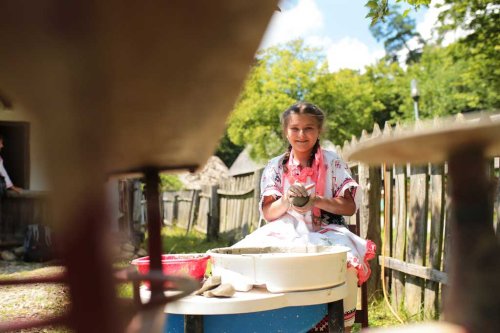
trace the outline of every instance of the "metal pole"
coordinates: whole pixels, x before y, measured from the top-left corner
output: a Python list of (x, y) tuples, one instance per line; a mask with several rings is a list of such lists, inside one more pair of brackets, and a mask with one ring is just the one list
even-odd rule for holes
[(418, 88), (417, 80), (416, 79), (412, 79), (411, 82), (410, 87), (411, 85), (411, 95), (414, 102), (414, 109), (415, 121), (419, 120), (419, 114), (418, 103), (420, 96)]
[[(162, 249), (161, 238), (161, 227), (159, 201), (159, 188), (160, 180), (157, 168), (148, 168), (144, 169), (146, 185), (147, 219), (148, 241), (148, 250), (150, 258), (150, 271), (154, 271), (162, 273), (162, 264), (161, 253)], [(151, 300), (157, 300), (163, 298), (163, 283), (160, 281), (150, 281), (151, 285)]]
[(419, 114), (418, 103), (418, 99), (414, 99), (414, 110), (415, 120), (419, 120)]

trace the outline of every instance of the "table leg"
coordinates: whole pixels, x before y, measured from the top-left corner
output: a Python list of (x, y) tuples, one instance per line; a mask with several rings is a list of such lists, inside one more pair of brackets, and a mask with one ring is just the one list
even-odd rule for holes
[(185, 315), (184, 318), (184, 332), (187, 333), (203, 333), (203, 316), (201, 315)]
[(334, 302), (328, 303), (328, 327), (330, 333), (344, 333), (344, 318), (343, 299)]

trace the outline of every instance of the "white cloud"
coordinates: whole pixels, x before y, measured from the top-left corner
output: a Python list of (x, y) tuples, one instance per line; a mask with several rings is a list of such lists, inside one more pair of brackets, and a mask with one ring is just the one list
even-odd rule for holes
[(343, 68), (357, 69), (363, 71), (365, 66), (373, 63), (384, 55), (383, 48), (372, 50), (365, 44), (357, 39), (347, 36), (336, 42), (329, 37), (325, 35), (325, 19), (315, 0), (298, 0), (296, 6), (285, 10), (281, 5), (282, 11), (274, 13), (260, 46), (260, 50), (266, 48), (287, 42), (298, 38), (302, 38), (305, 44), (312, 47), (317, 47), (325, 50), (329, 65), (329, 70), (333, 72)]
[(287, 42), (294, 39), (307, 37), (319, 33), (324, 27), (324, 18), (315, 1), (313, 0), (299, 0), (296, 6), (288, 10), (276, 11), (271, 20), (260, 46), (261, 49)]
[(343, 68), (357, 69), (363, 72), (366, 65), (373, 64), (378, 59), (384, 56), (385, 52), (383, 49), (370, 50), (368, 46), (362, 42), (354, 38), (346, 37), (337, 42), (331, 44), (327, 51), (327, 56), (329, 69), (332, 73)]

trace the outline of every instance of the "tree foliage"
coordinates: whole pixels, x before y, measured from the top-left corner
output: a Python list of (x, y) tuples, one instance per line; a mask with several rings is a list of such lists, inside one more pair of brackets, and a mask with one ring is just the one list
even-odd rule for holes
[[(393, 62), (396, 62), (400, 60), (399, 58), (402, 51), (407, 51), (405, 61), (408, 64), (418, 62), (422, 54), (422, 49), (425, 43), (422, 37), (416, 30), (416, 25), (415, 20), (410, 17), (400, 13), (400, 7), (396, 5), (390, 7), (390, 9), (384, 20), (380, 20), (370, 27), (370, 31), (377, 41), (383, 41), (386, 53), (386, 57)], [(416, 43), (416, 45), (411, 45)]]
[(496, 0), (445, 0), (442, 5), (444, 9), (439, 16), (440, 25), (439, 30), (442, 35), (450, 31), (454, 31), (459, 28), (467, 32), (467, 36), (460, 41), (469, 47), (471, 54), (475, 53), (479, 53), (483, 54), (489, 58), (498, 58), (498, 54), (500, 42), (500, 1)]
[(183, 188), (183, 184), (180, 180), (178, 176), (173, 174), (160, 174), (160, 183), (161, 191), (177, 191)]
[(298, 40), (285, 45), (270, 48), (259, 54), (246, 82), (242, 93), (228, 122), (228, 134), (231, 141), (239, 145), (251, 145), (250, 155), (257, 160), (263, 160), (278, 153), (284, 149), (285, 142), (282, 138), (281, 127), (279, 121), (280, 114), (289, 106), (299, 100), (303, 100), (310, 92), (319, 72), (327, 72), (324, 63), (324, 59), (316, 49), (305, 47), (302, 41)]
[(500, 1), (496, 0), (492, 1), (480, 0), (469, 1), (463, 0), (444, 0), (444, 9), (439, 17), (440, 23), (439, 31), (443, 37), (447, 32), (454, 31), (458, 28), (466, 31), (467, 35), (458, 41), (450, 54), (457, 63), (467, 62), (470, 67), (464, 69), (464, 77), (469, 81), (476, 81), (478, 98), (481, 102), (477, 103), (478, 107), (498, 107), (498, 93), (500, 89), (500, 59), (499, 55), (500, 47)]
[(326, 114), (325, 132), (323, 137), (336, 144), (341, 144), (346, 140), (350, 140), (353, 135), (356, 136), (360, 135), (363, 129), (373, 127), (374, 115), (383, 110), (383, 105), (375, 99), (375, 94), (373, 85), (363, 76), (357, 71), (345, 69), (335, 73), (326, 74), (319, 77), (312, 92), (308, 96), (310, 101), (320, 106)]
[(230, 140), (226, 131), (224, 135), (220, 141), (217, 149), (215, 155), (219, 157), (225, 164), (229, 168), (234, 162), (238, 156), (244, 148), (244, 146), (235, 144)]
[[(375, 25), (378, 21), (384, 21), (390, 11), (389, 6), (388, 0), (368, 0), (365, 5), (369, 10), (368, 14), (366, 16), (367, 18), (371, 18), (371, 26)], [(431, 2), (431, 0), (396, 0), (397, 3), (404, 2), (412, 6), (416, 9), (423, 5), (429, 5)], [(409, 10), (407, 10), (404, 15), (405, 17)]]

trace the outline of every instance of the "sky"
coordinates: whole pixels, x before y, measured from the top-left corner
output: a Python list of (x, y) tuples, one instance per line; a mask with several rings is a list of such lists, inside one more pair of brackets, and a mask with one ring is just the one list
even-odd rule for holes
[[(365, 6), (366, 0), (281, 0), (280, 4), (281, 12), (276, 11), (273, 16), (260, 46), (261, 49), (283, 43), (298, 38), (303, 38), (307, 45), (322, 47), (328, 60), (329, 70), (335, 72), (342, 68), (358, 69), (362, 72), (366, 65), (373, 63), (385, 54), (383, 42), (377, 42), (369, 30), (370, 19), (365, 17), (369, 10)], [(422, 7), (417, 11), (412, 9), (409, 15), (416, 20), (417, 29), (425, 39), (432, 37), (432, 29), (437, 17), (438, 11), (432, 4), (430, 8)]]

